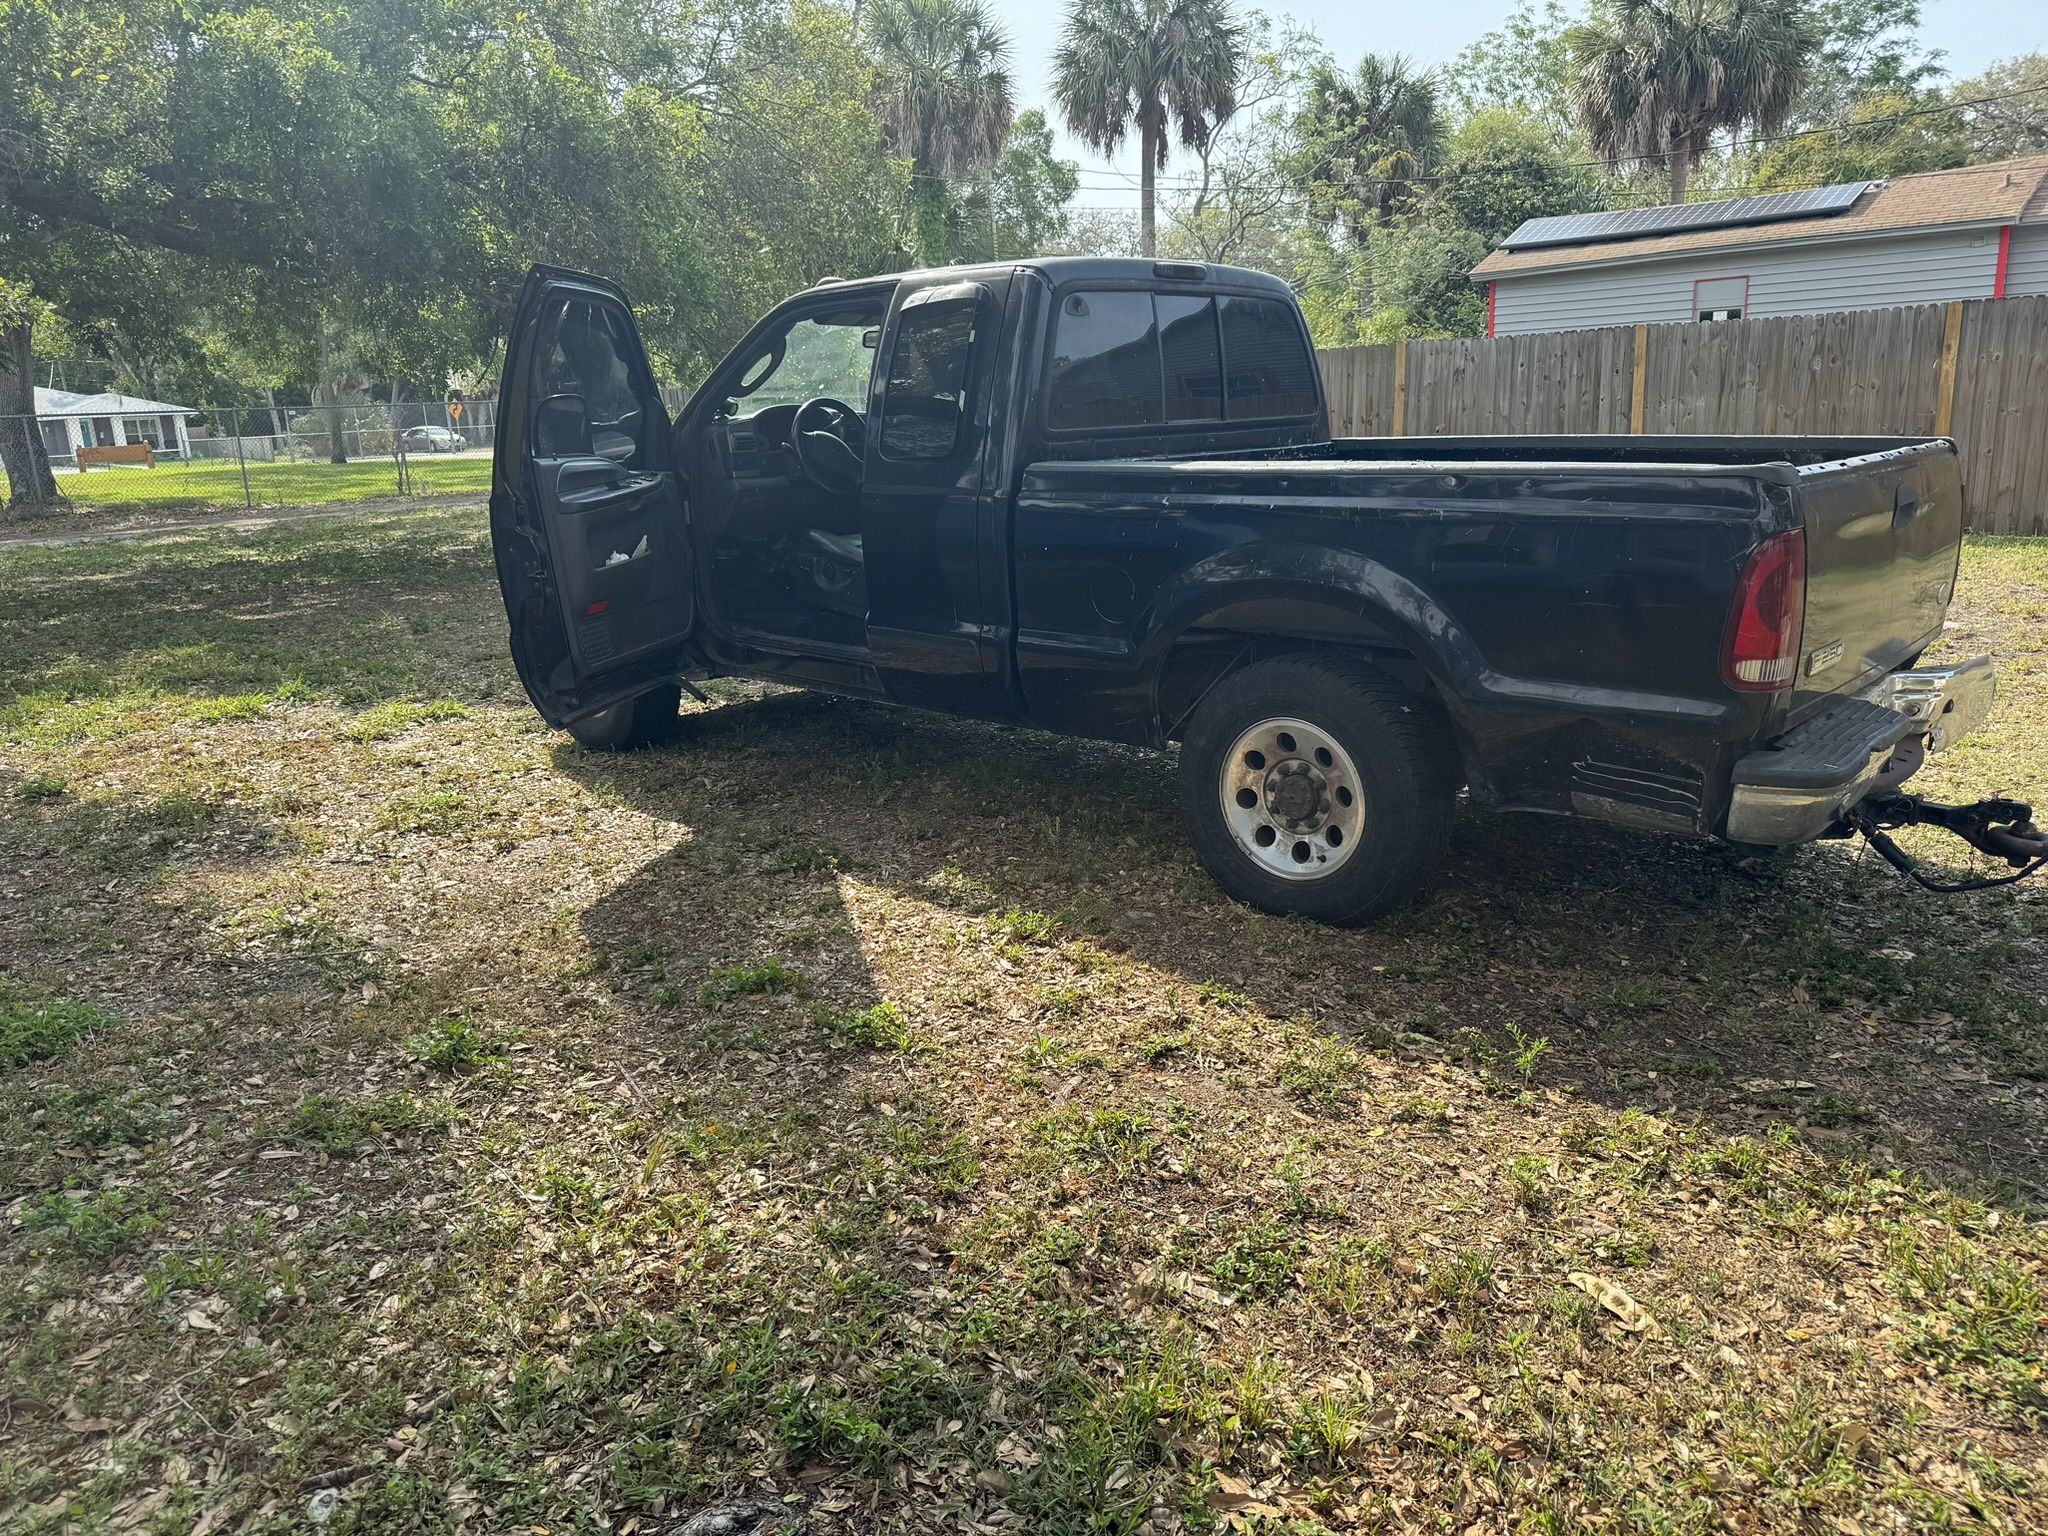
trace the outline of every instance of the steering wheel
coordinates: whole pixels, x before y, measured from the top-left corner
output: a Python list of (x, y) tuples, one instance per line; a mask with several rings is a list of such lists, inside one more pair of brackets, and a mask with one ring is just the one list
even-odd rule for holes
[(792, 418), (790, 440), (799, 467), (808, 478), (822, 489), (847, 494), (859, 492), (864, 459), (859, 444), (865, 426), (858, 412), (844, 402), (828, 397), (815, 397), (801, 404)]

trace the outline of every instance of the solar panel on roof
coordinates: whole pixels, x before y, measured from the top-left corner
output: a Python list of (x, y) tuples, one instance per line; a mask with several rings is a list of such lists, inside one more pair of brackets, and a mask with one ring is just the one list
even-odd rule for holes
[(1647, 237), (1695, 230), (1779, 222), (1794, 219), (1833, 215), (1848, 211), (1873, 183), (1865, 181), (1723, 201), (1536, 218), (1524, 222), (1502, 242), (1502, 249), (1512, 250)]

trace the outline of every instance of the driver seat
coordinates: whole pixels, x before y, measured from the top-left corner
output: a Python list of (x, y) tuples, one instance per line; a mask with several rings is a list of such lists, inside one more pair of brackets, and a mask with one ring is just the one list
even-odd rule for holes
[(795, 562), (807, 580), (806, 598), (820, 608), (866, 622), (868, 605), (862, 536), (809, 527), (803, 533)]
[(858, 565), (864, 561), (862, 537), (859, 533), (844, 534), (816, 528), (805, 530), (806, 545), (816, 552), (821, 553), (843, 562)]

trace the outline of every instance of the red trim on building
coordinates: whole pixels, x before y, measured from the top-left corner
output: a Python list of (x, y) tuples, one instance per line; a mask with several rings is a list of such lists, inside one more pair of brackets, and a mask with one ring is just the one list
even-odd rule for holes
[(1488, 287), (1487, 328), (1487, 338), (1494, 338), (1496, 333), (1498, 282), (1489, 282)]
[(2011, 241), (2013, 231), (2011, 225), (2000, 228), (1993, 297), (2000, 300), (2006, 296)]

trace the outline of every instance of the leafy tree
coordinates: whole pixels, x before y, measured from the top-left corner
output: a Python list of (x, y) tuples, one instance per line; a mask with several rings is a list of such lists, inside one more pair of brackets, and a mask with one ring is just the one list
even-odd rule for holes
[(1303, 178), (1325, 207), (1342, 210), (1358, 234), (1373, 220), (1385, 220), (1413, 207), (1444, 146), (1446, 131), (1438, 77), (1402, 57), (1368, 54), (1349, 75), (1325, 65), (1314, 72), (1301, 122)]
[(1190, 191), (1166, 201), (1162, 250), (1209, 262), (1230, 262), (1288, 275), (1298, 258), (1306, 193), (1296, 182), (1302, 141), (1298, 128), (1311, 77), (1331, 60), (1315, 35), (1289, 22), (1251, 13), (1244, 18), (1243, 64), (1231, 107), (1215, 116), (1209, 136), (1193, 148), (1200, 167)]
[(952, 249), (962, 259), (975, 261), (1040, 254), (1055, 248), (1069, 237), (1072, 217), (1069, 206), (1079, 185), (1077, 164), (1054, 155), (1054, 134), (1042, 111), (1032, 109), (1018, 115), (987, 184), (964, 195), (957, 207)]
[(1923, 49), (1919, 41), (1923, 0), (1811, 0), (1812, 21), (1822, 43), (1813, 60), (1799, 106), (1799, 119), (1813, 125), (1837, 124), (1875, 115), (1864, 103), (1873, 96), (1916, 98), (1928, 90), (1942, 74), (1942, 52)]
[(880, 117), (897, 152), (911, 164), (914, 241), (920, 259), (929, 265), (943, 265), (950, 259), (948, 225), (951, 181), (980, 173), (992, 166), (1010, 130), (1013, 112), (1007, 36), (977, 0), (870, 0), (865, 33), (880, 65)]
[(1167, 165), (1173, 138), (1183, 146), (1198, 146), (1209, 137), (1216, 119), (1232, 110), (1242, 62), (1242, 31), (1226, 0), (1071, 0), (1054, 60), (1054, 91), (1072, 131), (1103, 154), (1114, 154), (1135, 127), (1140, 145), (1140, 254), (1156, 253), (1156, 173)]
[(1569, 59), (1564, 36), (1578, 17), (1559, 0), (1521, 0), (1501, 25), (1468, 45), (1444, 72), (1445, 98), (1467, 117), (1495, 107), (1537, 117), (1562, 136), (1577, 128), (1568, 85)]
[(703, 214), (696, 237), (706, 280), (664, 324), (643, 311), (642, 324), (660, 365), (685, 382), (701, 376), (774, 303), (826, 276), (860, 276), (908, 265), (901, 218), (911, 184), (906, 163), (877, 151), (883, 135), (874, 110), (875, 67), (849, 14), (835, 5), (804, 0), (785, 6), (730, 0), (732, 20), (714, 25), (714, 13), (703, 16), (676, 86), (701, 106), (706, 143), (701, 158), (681, 169), (694, 177)]
[(1539, 118), (1496, 107), (1472, 115), (1452, 134), (1441, 161), (1437, 197), (1459, 225), (1475, 231), (1493, 245), (1528, 219), (1599, 210), (1605, 206), (1606, 188), (1597, 172)]
[(1999, 61), (1978, 76), (1954, 85), (1949, 98), (1964, 110), (1972, 160), (1994, 160), (2048, 152), (2048, 54), (2036, 51)]
[(35, 420), (32, 336), (47, 307), (25, 287), (0, 276), (0, 462), (9, 482), (9, 511), (28, 511), (63, 505)]
[[(767, 302), (822, 276), (900, 265), (905, 167), (879, 151), (874, 70), (847, 11), (824, 0), (699, 0), (680, 8), (630, 0), (553, 0), (545, 9), (476, 13), (435, 0), (141, 0), (111, 8), (76, 0), (0, 0), (0, 118), (11, 130), (0, 157), (0, 272), (54, 308), (73, 338), (115, 361), (123, 378), (197, 380), (210, 395), (228, 372), (249, 381), (249, 399), (339, 402), (410, 379), (437, 393), (451, 376), (487, 383), (528, 262), (545, 260), (616, 276), (634, 296), (657, 369), (679, 378), (719, 353)], [(11, 478), (31, 495), (43, 477), (26, 471)]]
[(1941, 99), (1902, 92), (1864, 95), (1850, 108), (1847, 123), (1838, 130), (1800, 135), (1768, 147), (1750, 179), (1755, 190), (1764, 191), (1878, 179), (1961, 166), (1971, 161), (1971, 147), (1960, 110), (1943, 110)]
[(1575, 110), (1597, 153), (1622, 160), (1661, 164), (1667, 173), (1670, 201), (1685, 202), (1688, 178), (1708, 152), (1717, 133), (1749, 129), (1772, 134), (1790, 119), (1820, 40), (1806, 12), (1795, 0), (1599, 0), (1591, 22), (1568, 30), (1565, 41), (1570, 61), (1569, 87)]
[(1066, 236), (1053, 248), (1057, 253), (1113, 257), (1136, 257), (1139, 253), (1141, 220), (1135, 211), (1098, 205), (1078, 207), (1072, 212)]

